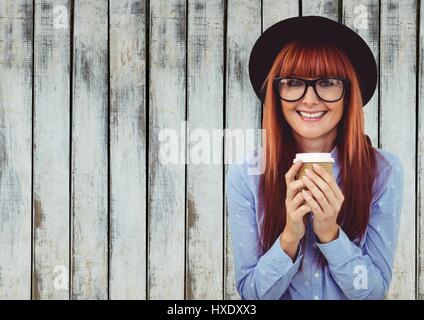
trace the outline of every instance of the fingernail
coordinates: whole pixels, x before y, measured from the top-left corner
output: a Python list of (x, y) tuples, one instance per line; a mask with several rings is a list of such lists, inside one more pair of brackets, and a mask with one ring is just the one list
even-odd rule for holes
[(310, 169), (306, 169), (305, 172), (305, 173), (308, 177), (309, 175), (310, 177), (311, 171)]
[(315, 163), (313, 163), (313, 168), (316, 169), (320, 166), (319, 165)]

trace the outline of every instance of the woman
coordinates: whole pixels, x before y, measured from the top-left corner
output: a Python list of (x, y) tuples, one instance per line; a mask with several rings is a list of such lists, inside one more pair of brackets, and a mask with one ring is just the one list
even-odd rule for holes
[[(383, 299), (389, 287), (397, 239), (403, 189), (403, 168), (398, 158), (389, 152), (374, 148), (364, 132), (364, 116), (362, 107), (368, 102), (375, 91), (377, 76), (375, 59), (366, 43), (352, 30), (341, 24), (322, 17), (308, 16), (287, 19), (279, 22), (263, 33), (253, 47), (249, 64), (251, 81), (256, 93), (263, 103), (263, 128), (267, 133), (257, 154), (264, 170), (260, 175), (249, 174), (250, 156), (241, 164), (231, 164), (227, 176), (227, 190), (229, 217), (233, 248), (237, 291), (242, 299)], [(307, 177), (297, 180), (295, 176), (300, 167), (300, 162), (293, 163), (294, 155), (301, 152), (330, 152), (335, 161), (332, 177), (318, 166), (309, 172)]]

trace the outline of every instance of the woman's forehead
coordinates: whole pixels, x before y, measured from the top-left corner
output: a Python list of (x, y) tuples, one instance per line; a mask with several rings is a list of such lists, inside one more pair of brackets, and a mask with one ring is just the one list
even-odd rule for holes
[(287, 77), (297, 77), (311, 80), (314, 79), (325, 77), (339, 77), (343, 75), (340, 75), (332, 73), (316, 73), (313, 75), (307, 74), (303, 74), (292, 72), (288, 74)]
[(321, 74), (316, 76), (310, 77), (312, 76), (305, 76), (297, 74), (292, 73), (287, 76), (289, 77), (296, 77), (311, 80), (326, 77), (328, 78), (333, 77), (338, 77), (338, 75), (326, 74)]

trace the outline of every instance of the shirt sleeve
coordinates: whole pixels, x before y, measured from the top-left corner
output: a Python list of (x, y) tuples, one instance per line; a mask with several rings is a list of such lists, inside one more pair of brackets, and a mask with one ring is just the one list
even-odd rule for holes
[(302, 256), (302, 249), (299, 244), (298, 253), (294, 263), (281, 247), (278, 238), (275, 241), (271, 248), (261, 256), (259, 248), (260, 241), (258, 233), (254, 198), (243, 176), (247, 173), (239, 164), (231, 164), (228, 171), (227, 178), (227, 194), (230, 228), (234, 260), (236, 283), (237, 291), (242, 299), (256, 300), (263, 299), (272, 300), (281, 298), (287, 290), (292, 278), (298, 270)]
[(372, 202), (370, 219), (363, 245), (357, 245), (349, 239), (345, 232), (340, 227), (338, 238), (328, 243), (323, 244), (317, 243), (317, 246), (326, 258), (330, 272), (341, 289), (348, 299), (383, 299), (388, 290), (392, 275), (392, 269), (397, 242), (403, 195), (403, 183), (404, 172), (400, 161), (394, 156), (389, 170), (383, 172), (383, 178), (387, 177)]

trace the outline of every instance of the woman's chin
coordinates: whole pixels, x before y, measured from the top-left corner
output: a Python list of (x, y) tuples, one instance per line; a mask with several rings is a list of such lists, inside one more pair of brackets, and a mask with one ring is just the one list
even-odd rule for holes
[(314, 130), (309, 131), (301, 130), (303, 131), (298, 131), (297, 133), (301, 138), (308, 139), (315, 139), (319, 138), (325, 134), (325, 132), (321, 130), (313, 131)]

